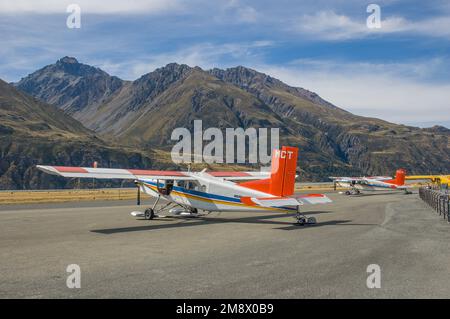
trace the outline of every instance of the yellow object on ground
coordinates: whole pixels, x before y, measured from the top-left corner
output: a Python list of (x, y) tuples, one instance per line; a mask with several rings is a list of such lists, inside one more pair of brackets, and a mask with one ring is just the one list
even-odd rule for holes
[(404, 177), (408, 180), (430, 180), (432, 183), (437, 184), (446, 184), (450, 186), (450, 175), (413, 175), (409, 176)]

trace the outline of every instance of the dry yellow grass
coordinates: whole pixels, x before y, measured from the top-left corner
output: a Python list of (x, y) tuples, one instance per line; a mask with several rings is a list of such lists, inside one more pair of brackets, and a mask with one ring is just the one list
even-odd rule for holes
[(79, 201), (108, 200), (126, 200), (135, 199), (137, 191), (136, 189), (126, 189), (114, 188), (112, 189), (93, 189), (77, 190), (73, 189), (67, 190), (54, 190), (32, 191), (6, 191), (0, 192), (0, 204), (38, 203), (56, 202)]

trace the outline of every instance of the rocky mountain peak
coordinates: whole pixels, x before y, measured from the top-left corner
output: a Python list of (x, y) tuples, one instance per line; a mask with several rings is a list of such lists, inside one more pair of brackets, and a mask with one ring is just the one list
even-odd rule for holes
[(269, 83), (273, 83), (274, 79), (267, 75), (256, 71), (252, 69), (241, 66), (231, 68), (227, 68), (226, 70), (215, 68), (209, 71), (213, 75), (224, 81), (237, 85), (244, 88), (248, 88), (253, 85), (260, 84)]
[(170, 63), (149, 73), (145, 74), (135, 81), (133, 82), (131, 91), (132, 91), (131, 97), (128, 108), (134, 110), (149, 102), (166, 90), (174, 83), (183, 78), (193, 69), (185, 64)]
[(48, 65), (38, 70), (19, 81), (15, 86), (21, 90), (47, 103), (52, 104), (61, 108), (69, 114), (73, 115), (86, 107), (93, 104), (97, 105), (101, 103), (111, 95), (122, 87), (123, 81), (115, 76), (111, 76), (99, 68), (81, 63), (74, 57), (64, 56), (55, 63)]
[(78, 62), (77, 58), (65, 56), (57, 61), (55, 64), (48, 66), (48, 69), (45, 71), (52, 72), (58, 71), (60, 72), (64, 72), (65, 75), (78, 77), (89, 76), (110, 76), (105, 72), (98, 68)]
[(450, 129), (447, 128), (443, 126), (439, 125), (435, 125), (433, 126), (428, 128), (424, 128), (425, 131), (433, 133), (438, 133), (450, 135)]
[(57, 61), (57, 63), (64, 64), (77, 64), (79, 63), (77, 59), (73, 57), (66, 56)]
[(185, 74), (191, 70), (192, 68), (185, 64), (170, 63), (165, 66), (159, 68), (140, 77), (136, 82), (147, 81), (154, 81), (166, 79), (170, 82), (174, 80), (174, 79), (178, 79)]
[[(309, 101), (315, 104), (327, 107), (333, 109), (337, 109), (337, 107), (322, 98), (316, 93), (303, 88), (290, 86), (275, 78), (247, 67), (241, 66), (230, 68), (224, 70), (215, 68), (208, 71), (211, 74), (226, 82), (231, 83), (254, 94), (257, 94), (261, 96), (261, 92), (275, 88), (277, 88), (288, 93)], [(275, 99), (272, 97), (267, 97), (271, 100)]]

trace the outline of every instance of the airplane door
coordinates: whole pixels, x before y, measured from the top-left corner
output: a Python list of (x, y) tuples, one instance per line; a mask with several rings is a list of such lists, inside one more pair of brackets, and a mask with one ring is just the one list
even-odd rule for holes
[(163, 195), (167, 196), (170, 195), (171, 191), (173, 190), (174, 182), (173, 180), (164, 180), (163, 185), (163, 187), (160, 187), (160, 184), (158, 179), (157, 184), (157, 189), (160, 194)]

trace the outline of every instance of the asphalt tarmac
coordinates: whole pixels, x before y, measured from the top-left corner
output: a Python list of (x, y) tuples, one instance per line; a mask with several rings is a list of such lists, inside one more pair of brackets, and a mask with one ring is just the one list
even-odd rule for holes
[[(278, 213), (212, 213), (205, 217), (192, 219), (164, 218), (149, 221), (131, 216), (129, 212), (144, 209), (129, 201), (92, 202), (0, 206), (0, 298), (448, 298), (450, 294), (450, 225), (422, 202), (417, 195), (396, 194), (349, 196), (332, 193), (333, 204), (305, 206), (303, 212), (318, 219), (315, 226), (295, 226), (293, 217)], [(70, 274), (65, 270), (70, 263), (79, 265), (81, 273), (80, 288), (69, 289), (65, 283)], [(372, 264), (379, 265), (381, 288), (367, 288), (368, 266)]]

